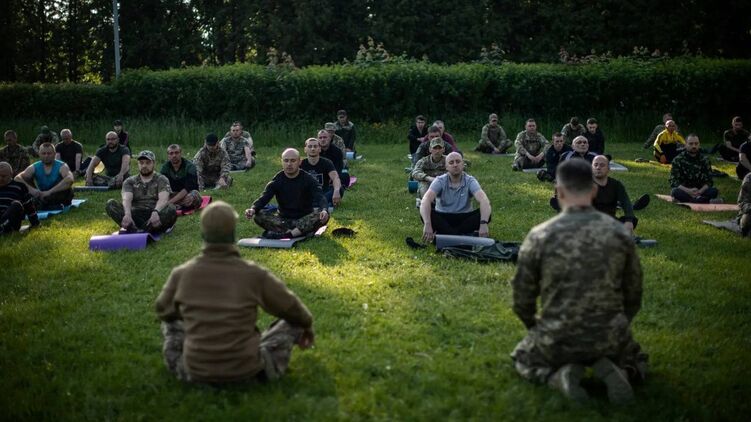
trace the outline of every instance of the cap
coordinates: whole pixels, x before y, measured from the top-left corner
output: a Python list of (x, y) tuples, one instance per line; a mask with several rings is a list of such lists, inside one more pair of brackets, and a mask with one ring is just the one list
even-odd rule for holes
[(445, 147), (444, 141), (439, 137), (435, 138), (433, 138), (430, 142), (430, 147), (431, 149), (437, 146)]
[(48, 126), (41, 126), (41, 133), (47, 134), (51, 133), (50, 128), (49, 130)]
[(335, 131), (336, 129), (336, 125), (332, 122), (328, 122), (324, 124), (324, 129), (328, 131), (330, 130)]
[(155, 162), (155, 155), (152, 151), (148, 150), (143, 150), (138, 154), (137, 159), (138, 161), (142, 158), (146, 158), (152, 161), (153, 162)]
[(218, 139), (217, 135), (213, 133), (210, 133), (206, 135), (205, 139), (205, 143), (208, 145), (216, 145), (218, 141)]
[(208, 243), (233, 243), (238, 214), (235, 211), (230, 205), (223, 201), (215, 201), (210, 204), (202, 211), (200, 220), (201, 222), (201, 229), (204, 240)]
[(342, 110), (344, 109), (337, 111), (337, 116), (347, 116), (347, 114), (346, 110)]
[(123, 124), (122, 120), (118, 119), (113, 122), (113, 126), (122, 126)]

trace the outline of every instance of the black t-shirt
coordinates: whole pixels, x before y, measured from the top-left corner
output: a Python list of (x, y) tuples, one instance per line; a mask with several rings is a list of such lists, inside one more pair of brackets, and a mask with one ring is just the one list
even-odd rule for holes
[(325, 151), (321, 150), (320, 156), (323, 158), (326, 158), (332, 162), (337, 172), (341, 175), (342, 170), (344, 165), (342, 158), (343, 154), (341, 150), (333, 144), (329, 144), (329, 148)]
[(273, 197), (276, 197), (280, 216), (284, 218), (297, 219), (313, 212), (314, 206), (324, 210), (328, 204), (316, 179), (305, 171), (300, 171), (298, 175), (294, 178), (288, 178), (282, 170), (274, 176), (274, 177), (266, 186), (260, 198), (255, 201), (252, 206), (257, 211), (263, 209)]
[(625, 218), (633, 222), (633, 208), (624, 186), (621, 182), (615, 179), (608, 178), (605, 186), (598, 185), (598, 191), (593, 203), (594, 208), (602, 212), (615, 217), (619, 204), (623, 210)]
[(414, 154), (416, 152), (422, 141), (418, 140), (421, 138), (425, 138), (428, 134), (428, 130), (427, 125), (423, 125), (423, 129), (421, 132), (414, 124), (410, 129), (408, 134), (409, 144), (409, 150), (410, 154)]
[(75, 157), (78, 153), (83, 155), (83, 149), (81, 144), (77, 141), (73, 141), (69, 144), (66, 144), (63, 142), (56, 144), (55, 149), (56, 153), (60, 154), (60, 159), (67, 164), (71, 171), (75, 171)]
[(114, 151), (110, 151), (106, 145), (98, 149), (95, 155), (101, 160), (105, 167), (105, 174), (110, 177), (115, 177), (120, 171), (122, 163), (122, 157), (125, 155), (130, 155), (130, 150), (126, 147), (119, 145), (117, 147)]
[(307, 159), (302, 160), (301, 166), (300, 168), (308, 173), (318, 181), (319, 185), (324, 192), (328, 190), (331, 184), (331, 180), (329, 176), (329, 173), (336, 170), (332, 162), (326, 158), (320, 157), (315, 166), (311, 164)]

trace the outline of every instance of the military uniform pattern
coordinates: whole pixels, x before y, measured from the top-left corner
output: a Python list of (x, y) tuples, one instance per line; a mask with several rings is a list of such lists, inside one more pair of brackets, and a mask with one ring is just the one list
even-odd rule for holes
[(433, 161), (432, 157), (429, 155), (421, 159), (416, 163), (412, 171), (411, 175), (413, 179), (419, 182), (418, 193), (418, 197), (422, 198), (430, 187), (430, 182), (426, 180), (429, 177), (435, 177), (446, 173), (446, 166), (445, 155), (441, 157), (441, 159), (437, 163)]
[[(295, 327), (283, 320), (276, 320), (261, 334), (260, 353), (265, 368), (256, 377), (262, 380), (275, 380), (280, 378), (286, 373), (291, 357), (292, 349), (305, 329), (299, 327)], [(163, 356), (166, 368), (171, 372), (181, 381), (192, 382), (191, 376), (185, 368), (183, 358), (183, 348), (185, 333), (181, 319), (170, 322), (161, 322), (161, 331), (164, 339), (163, 344)]]
[(38, 134), (31, 146), (27, 150), (29, 154), (34, 157), (39, 157), (39, 149), (42, 144), (46, 142), (50, 143), (54, 145), (60, 142), (59, 136), (54, 132), (49, 132), (51, 133), (47, 136), (43, 134)]
[[(193, 190), (186, 193), (182, 200), (181, 200), (174, 204), (178, 208), (185, 211), (199, 208), (202, 203), (202, 197), (197, 190)], [(173, 192), (169, 194), (171, 199), (179, 193)]]
[(669, 180), (672, 188), (676, 188), (680, 185), (691, 188), (702, 188), (705, 184), (711, 187), (713, 183), (711, 172), (711, 165), (708, 158), (699, 153), (695, 156), (691, 156), (687, 151), (683, 151), (675, 157), (673, 161)]
[[(522, 376), (533, 381), (542, 382), (560, 366), (570, 363), (588, 364), (605, 355), (633, 375), (643, 376), (647, 359), (631, 336), (630, 323), (640, 308), (642, 295), (642, 273), (639, 259), (631, 236), (620, 222), (590, 207), (569, 209), (531, 230), (522, 244), (517, 265), (517, 272), (513, 280), (513, 310), (528, 329), (528, 334), (517, 346), (511, 355), (517, 370)], [(541, 310), (537, 315), (537, 297), (541, 298)]]
[(216, 185), (220, 178), (224, 178), (229, 186), (231, 183), (231, 177), (228, 175), (231, 170), (231, 163), (227, 152), (222, 147), (210, 152), (204, 145), (196, 154), (193, 160), (197, 170), (199, 190), (203, 190), (207, 188), (211, 188)]
[(30, 164), (30, 160), (27, 149), (19, 145), (12, 147), (7, 145), (0, 149), (0, 162), (6, 162), (10, 164), (12, 168), (13, 177), (27, 168)]
[[(514, 143), (516, 147), (516, 154), (514, 158), (514, 164), (519, 168), (528, 168), (533, 167), (532, 162), (526, 157), (526, 153), (536, 156), (543, 152), (549, 143), (544, 136), (539, 133), (530, 134), (526, 131), (520, 131), (517, 136)], [(541, 166), (544, 164), (541, 160), (537, 165)]]
[(323, 224), (320, 219), (320, 211), (315, 209), (312, 213), (306, 215), (298, 219), (290, 219), (281, 217), (277, 211), (268, 211), (262, 210), (257, 213), (254, 218), (255, 223), (267, 231), (280, 232), (284, 233), (292, 230), (296, 228), (301, 231), (302, 236), (313, 233), (323, 226)]
[[(738, 197), (738, 203), (739, 209), (738, 218), (738, 222), (744, 235), (748, 235), (751, 230), (751, 209), (751, 172), (744, 177)], [(742, 220), (746, 220), (744, 225)]]
[(356, 131), (354, 123), (349, 120), (345, 126), (341, 125), (341, 123), (337, 121), (335, 124), (336, 129), (335, 133), (342, 138), (346, 148), (349, 148), (350, 150), (354, 150), (354, 145), (356, 141)]
[(481, 134), (481, 138), (477, 147), (476, 146), (476, 151), (487, 153), (492, 153), (494, 148), (498, 148), (502, 154), (513, 144), (508, 138), (503, 128), (499, 125), (494, 127), (487, 123), (482, 129)]
[(128, 174), (125, 175), (120, 183), (117, 183), (116, 177), (111, 177), (101, 173), (92, 175), (92, 186), (107, 186), (111, 189), (117, 189), (121, 187), (123, 182), (129, 177)]
[[(161, 232), (174, 225), (177, 218), (175, 205), (169, 204), (161, 210), (158, 213), (161, 224), (158, 229), (153, 230), (149, 227), (148, 222), (154, 209), (134, 209), (131, 210), (131, 216), (137, 230), (146, 230), (152, 232)], [(111, 199), (106, 202), (105, 210), (109, 217), (119, 225), (122, 223), (125, 213), (122, 203), (113, 199)]]
[(561, 133), (563, 136), (566, 143), (570, 145), (575, 138), (579, 136), (583, 136), (587, 130), (584, 126), (580, 124), (576, 127), (572, 126), (569, 122), (562, 128)]
[(235, 140), (230, 137), (224, 137), (220, 143), (220, 147), (226, 151), (228, 155), (232, 170), (243, 170), (250, 167), (245, 166), (247, 162), (245, 154), (245, 148), (248, 147), (252, 152), (253, 148), (253, 144), (250, 138), (241, 137), (237, 140)]

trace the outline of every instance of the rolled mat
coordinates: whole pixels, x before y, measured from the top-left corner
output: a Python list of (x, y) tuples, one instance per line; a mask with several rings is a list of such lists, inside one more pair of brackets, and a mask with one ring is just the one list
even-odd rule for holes
[(326, 230), (328, 226), (324, 225), (316, 231), (313, 235), (296, 237), (287, 239), (268, 239), (257, 236), (258, 237), (240, 239), (237, 243), (238, 246), (250, 248), (267, 248), (288, 249), (295, 245), (297, 242), (305, 240), (311, 237), (320, 237)]
[(199, 210), (205, 208), (212, 201), (212, 197), (210, 196), (202, 196), (202, 202), (200, 206), (196, 209), (184, 210), (177, 210), (176, 212), (177, 216), (189, 215), (193, 214), (197, 210)]
[(672, 196), (660, 194), (654, 195), (659, 199), (676, 204), (677, 205), (688, 208), (692, 211), (697, 212), (711, 212), (734, 211), (740, 210), (737, 204), (705, 204), (691, 203), (675, 202)]
[(106, 191), (111, 189), (107, 186), (74, 186), (73, 189), (74, 192), (87, 191)]
[(435, 239), (435, 243), (436, 249), (441, 249), (445, 247), (463, 245), (468, 245), (473, 246), (477, 245), (482, 246), (489, 246), (495, 244), (495, 240), (491, 238), (478, 237), (472, 236), (450, 235), (436, 234)]
[(731, 220), (721, 221), (703, 220), (703, 223), (710, 225), (714, 227), (730, 231), (739, 235), (742, 234), (741, 229), (739, 225), (735, 219)]
[(125, 249), (130, 250), (140, 250), (145, 249), (148, 244), (161, 240), (162, 237), (172, 231), (172, 227), (160, 234), (145, 233), (126, 233), (116, 232), (110, 235), (91, 236), (89, 244), (89, 249), (93, 251), (112, 251)]

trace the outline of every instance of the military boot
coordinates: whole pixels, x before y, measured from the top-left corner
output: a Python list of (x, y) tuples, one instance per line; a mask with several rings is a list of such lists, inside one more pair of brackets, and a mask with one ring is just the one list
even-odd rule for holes
[(579, 402), (588, 400), (589, 397), (586, 391), (580, 384), (582, 378), (584, 373), (584, 368), (582, 365), (574, 364), (567, 364), (558, 369), (548, 380), (548, 385), (552, 388), (559, 390), (562, 394), (568, 398)]
[(607, 385), (608, 397), (611, 403), (618, 404), (623, 404), (633, 399), (633, 391), (625, 372), (616, 365), (608, 358), (601, 358), (592, 366), (595, 377), (601, 380)]

